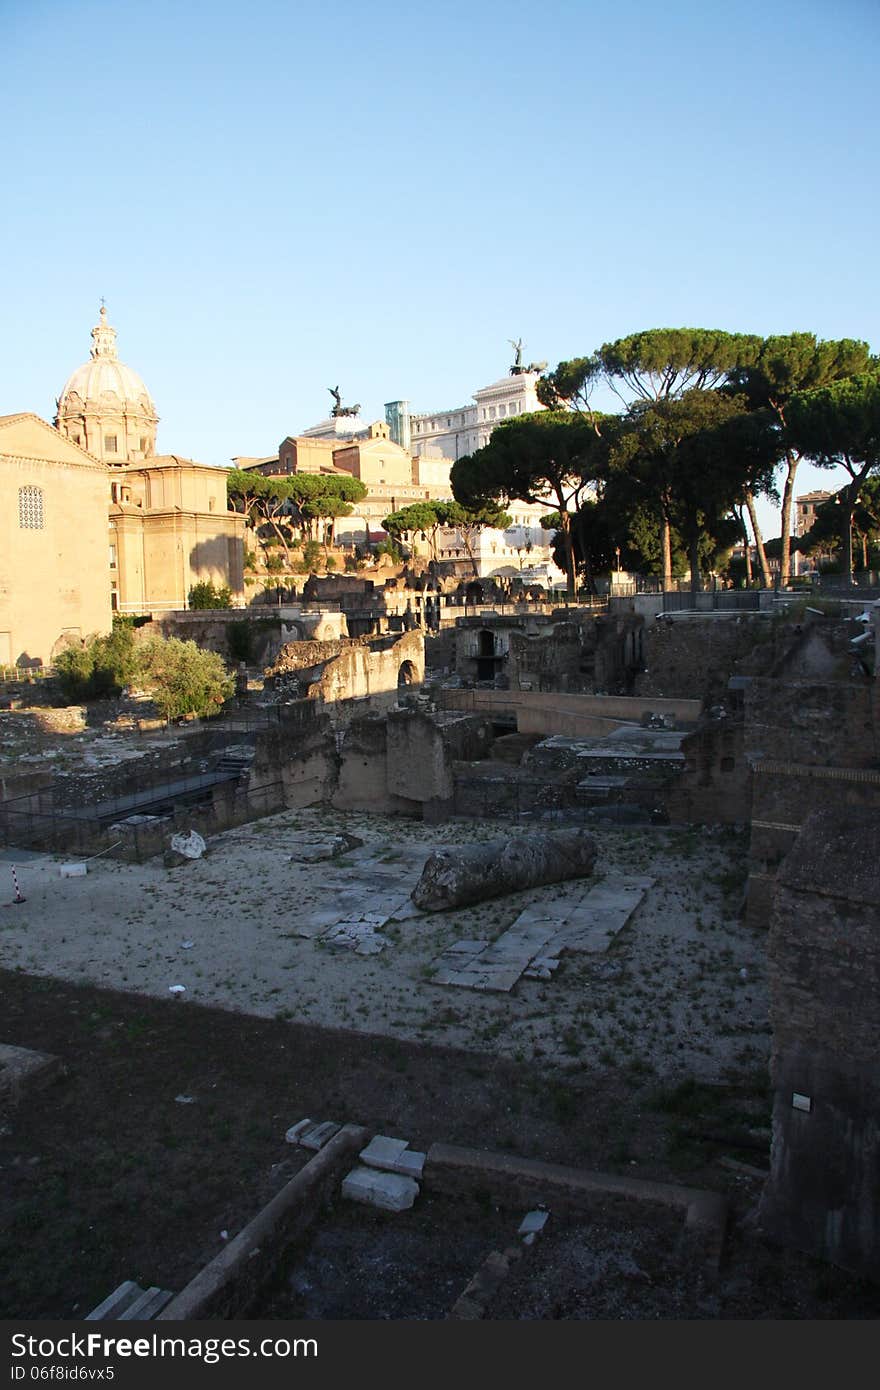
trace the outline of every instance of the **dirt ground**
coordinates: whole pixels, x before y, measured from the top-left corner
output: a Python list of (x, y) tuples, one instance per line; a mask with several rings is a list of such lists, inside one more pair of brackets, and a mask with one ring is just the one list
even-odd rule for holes
[[(728, 1194), (731, 1216), (721, 1280), (711, 1287), (683, 1260), (666, 1215), (602, 1204), (581, 1223), (554, 1222), (518, 1265), (487, 1312), (490, 1318), (857, 1318), (878, 1316), (878, 1289), (763, 1241), (753, 1225), (761, 1180), (720, 1160), (766, 1168), (769, 1147), (768, 1046), (762, 941), (738, 921), (746, 848), (737, 832), (657, 829), (598, 830), (598, 878), (637, 873), (653, 880), (645, 899), (601, 954), (564, 957), (552, 979), (521, 979), (509, 993), (484, 993), (436, 984), (438, 955), (457, 939), (500, 936), (530, 896), (518, 894), (454, 914), (398, 918), (380, 929), (388, 943), (374, 956), (329, 949), (320, 936), (298, 934), (335, 900), (363, 892), (395, 902), (432, 844), (517, 831), (508, 824), (454, 824), (432, 829), (415, 823), (301, 810), (216, 836), (203, 859), (175, 868), (94, 860), (84, 878), (62, 878), (59, 858), (17, 856), (25, 903), (13, 904), (11, 877), (0, 901), (0, 1041), (59, 1055), (67, 1076), (6, 1106), (0, 1120), (0, 1267), (7, 1269), (1, 1316), (9, 1318), (81, 1318), (123, 1279), (179, 1290), (309, 1157), (283, 1142), (287, 1127), (305, 1115), (359, 1123), (424, 1150), (439, 1141), (704, 1187)], [(424, 1196), (409, 1213), (392, 1216), (336, 1201), (311, 1245), (293, 1252), (263, 1315), (275, 1317), (443, 1318), (487, 1252), (512, 1243), (520, 1214)], [(323, 864), (291, 861), (291, 844), (339, 833), (363, 844)], [(574, 888), (560, 885), (544, 892), (562, 905)], [(0, 866), (2, 884), (15, 857), (7, 851)]]

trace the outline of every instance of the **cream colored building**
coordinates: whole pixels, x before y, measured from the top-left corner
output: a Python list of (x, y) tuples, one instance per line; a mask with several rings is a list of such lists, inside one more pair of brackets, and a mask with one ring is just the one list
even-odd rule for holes
[(173, 455), (152, 457), (148, 466), (114, 469), (111, 476), (110, 529), (110, 578), (113, 607), (123, 613), (162, 612), (187, 608), (190, 587), (202, 580), (230, 588), (234, 597), (242, 598), (245, 517), (227, 510), (226, 469), (206, 466)]
[(48, 665), (67, 640), (110, 631), (112, 618), (109, 576), (108, 523), (109, 468), (34, 414), (0, 416), (0, 665)]
[(108, 465), (109, 486), (104, 508), (106, 524), (109, 506), (109, 567), (104, 577), (114, 610), (127, 615), (187, 608), (189, 589), (202, 580), (229, 587), (235, 600), (243, 601), (244, 517), (227, 509), (226, 470), (171, 455), (156, 455), (157, 412), (141, 376), (117, 359), (116, 331), (107, 321), (106, 310), (102, 305), (99, 322), (91, 331), (90, 359), (71, 374), (58, 400), (55, 424), (58, 431)]
[(412, 414), (407, 400), (387, 402), (385, 408), (391, 438), (415, 455), (427, 458), (444, 458), (454, 461), (486, 445), (495, 427), (506, 420), (544, 409), (537, 395), (537, 385), (546, 362), (523, 367), (518, 361), (510, 370), (508, 375), (474, 392), (471, 403), (450, 408)]
[[(324, 422), (302, 436), (286, 436), (275, 456), (260, 458), (239, 456), (232, 461), (238, 467), (272, 477), (299, 473), (348, 474), (362, 481), (368, 489), (366, 498), (353, 505), (352, 514), (334, 521), (334, 539), (339, 545), (358, 544), (385, 539), (382, 522), (389, 514), (421, 501), (454, 501), (450, 479), (452, 459), (433, 455), (412, 455), (390, 438), (387, 423), (378, 421), (368, 426), (351, 416), (346, 420), (353, 437), (341, 441), (314, 433), (332, 422)], [(480, 577), (522, 574), (528, 580), (557, 582), (560, 573), (552, 563), (553, 533), (540, 527), (540, 517), (554, 510), (552, 502), (542, 504), (513, 500), (507, 508), (512, 524), (506, 531), (484, 528), (472, 548)], [(462, 536), (454, 529), (443, 528), (438, 534), (438, 559), (453, 561), (467, 560), (467, 552)], [(432, 555), (430, 541), (417, 532), (405, 534), (404, 542), (409, 552), (429, 559)]]

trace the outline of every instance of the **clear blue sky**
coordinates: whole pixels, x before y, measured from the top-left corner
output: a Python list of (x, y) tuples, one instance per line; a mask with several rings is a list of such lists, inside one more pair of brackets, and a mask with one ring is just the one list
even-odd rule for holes
[[(453, 0), (423, 8), (393, 0), (345, 0), (325, 8), (292, 0), (154, 0), (148, 5), (89, 0), (0, 0), (0, 40), (5, 51), (0, 414), (29, 409), (49, 419), (68, 373), (86, 359), (101, 295), (119, 335), (120, 357), (143, 375), (160, 414), (159, 448), (213, 463), (274, 450), (281, 438), (326, 416), (333, 384), (369, 418), (382, 417), (384, 401), (407, 397), (415, 410), (453, 406), (507, 371), (511, 338), (524, 338), (526, 360), (560, 361), (640, 328), (681, 325), (864, 338), (880, 352), (877, 282), (880, 8), (875, 0), (741, 0), (722, 6), (687, 0), (544, 0)], [(805, 468), (798, 491), (829, 479)]]

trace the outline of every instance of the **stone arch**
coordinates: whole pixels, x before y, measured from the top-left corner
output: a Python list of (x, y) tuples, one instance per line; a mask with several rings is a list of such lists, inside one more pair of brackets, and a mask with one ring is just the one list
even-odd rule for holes
[(401, 663), (398, 672), (397, 685), (400, 690), (419, 683), (417, 670), (413, 662), (407, 659)]

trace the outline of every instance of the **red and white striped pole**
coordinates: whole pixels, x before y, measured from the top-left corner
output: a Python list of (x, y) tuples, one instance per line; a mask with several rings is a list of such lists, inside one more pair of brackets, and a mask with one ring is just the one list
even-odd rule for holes
[(15, 865), (12, 865), (12, 874), (15, 893), (13, 904), (24, 903), (26, 900), (21, 893), (17, 877), (16, 869)]

